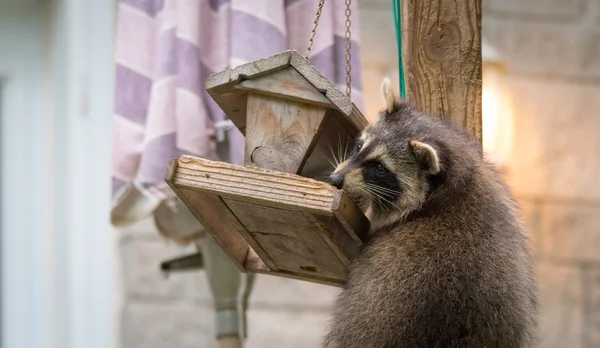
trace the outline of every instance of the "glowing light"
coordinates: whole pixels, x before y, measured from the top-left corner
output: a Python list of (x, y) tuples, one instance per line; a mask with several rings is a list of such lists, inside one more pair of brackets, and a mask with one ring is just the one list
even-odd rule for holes
[(483, 69), (482, 104), (482, 126), (483, 148), (486, 157), (501, 167), (505, 166), (512, 150), (514, 119), (510, 94), (506, 88), (504, 81), (503, 66), (496, 51), (485, 43), (482, 46)]

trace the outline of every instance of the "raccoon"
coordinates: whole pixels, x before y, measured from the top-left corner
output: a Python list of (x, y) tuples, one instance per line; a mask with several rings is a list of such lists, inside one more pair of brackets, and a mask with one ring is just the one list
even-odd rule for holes
[(389, 79), (385, 79), (381, 87), (387, 107), (380, 113), (378, 120), (364, 130), (349, 158), (337, 166), (330, 178), (333, 185), (344, 190), (356, 201), (366, 201), (371, 228), (362, 250), (351, 266), (347, 281), (337, 300), (324, 344), (325, 348), (446, 348), (463, 347), (510, 348), (531, 347), (537, 344), (538, 306), (537, 293), (527, 236), (521, 223), (517, 206), (495, 168), (483, 160), (480, 146), (466, 133), (438, 119), (418, 111), (408, 103), (399, 100), (390, 87)]

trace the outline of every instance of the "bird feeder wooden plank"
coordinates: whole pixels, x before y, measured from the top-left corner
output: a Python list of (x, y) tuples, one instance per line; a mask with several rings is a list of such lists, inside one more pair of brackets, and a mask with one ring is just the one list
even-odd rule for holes
[(320, 92), (292, 67), (288, 67), (273, 73), (249, 80), (245, 80), (236, 85), (235, 88), (254, 92), (260, 94), (275, 96), (284, 99), (301, 102), (318, 106), (331, 107), (332, 103)]
[(320, 106), (316, 106), (260, 94), (249, 94), (247, 101), (248, 113), (256, 116), (247, 121), (247, 134), (253, 134), (246, 137), (245, 164), (291, 173), (297, 173), (301, 170), (308, 152), (315, 144), (319, 130), (329, 109)]
[(206, 81), (207, 91), (246, 137), (244, 167), (185, 156), (170, 163), (165, 179), (176, 193), (233, 261), (240, 270), (271, 274), (333, 285), (343, 285), (350, 264), (359, 251), (369, 227), (368, 219), (347, 195), (324, 182), (312, 179), (325, 179), (331, 170), (332, 150), (339, 158), (350, 149), (362, 129), (369, 123), (351, 101), (330, 81), (296, 51), (288, 51), (212, 75)]
[(344, 115), (344, 121), (352, 123), (354, 129), (360, 130), (369, 123), (360, 112), (346, 96), (330, 81), (325, 77), (304, 57), (294, 50), (290, 50), (267, 58), (241, 65), (235, 68), (216, 73), (208, 77), (205, 85), (208, 93), (225, 112), (240, 131), (245, 134), (246, 112), (246, 103), (247, 93), (244, 93), (243, 88), (237, 87), (245, 81), (257, 79), (266, 75), (271, 75), (281, 70), (291, 67), (299, 73), (298, 78), (306, 80), (331, 103), (332, 107)]
[(368, 221), (345, 193), (326, 183), (287, 173), (253, 167), (238, 166), (183, 155), (179, 160), (172, 160), (165, 175), (165, 180), (210, 232), (241, 270), (281, 275), (340, 286), (344, 281), (350, 261), (357, 255), (368, 226)]

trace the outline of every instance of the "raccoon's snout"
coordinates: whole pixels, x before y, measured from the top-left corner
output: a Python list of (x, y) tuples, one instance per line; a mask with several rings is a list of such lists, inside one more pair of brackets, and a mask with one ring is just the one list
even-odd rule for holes
[(330, 175), (330, 179), (331, 185), (335, 186), (336, 188), (341, 189), (343, 188), (344, 180), (344, 176), (339, 174), (340, 173), (333, 173)]

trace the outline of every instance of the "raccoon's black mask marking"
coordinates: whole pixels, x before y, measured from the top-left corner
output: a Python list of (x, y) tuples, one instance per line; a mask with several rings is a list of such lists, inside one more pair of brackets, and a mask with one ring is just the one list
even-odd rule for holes
[(363, 163), (362, 173), (365, 183), (381, 198), (380, 203), (388, 208), (393, 202), (397, 200), (400, 194), (401, 187), (395, 175), (379, 161), (375, 160), (369, 160)]
[(379, 206), (389, 211), (401, 194), (401, 186), (395, 174), (381, 161), (377, 159), (371, 159), (369, 158), (373, 150), (377, 148), (379, 144), (376, 142), (370, 142), (363, 150), (364, 143), (359, 139), (350, 153), (349, 161), (344, 169), (336, 173), (332, 174), (330, 178), (333, 185), (340, 189), (344, 187), (344, 176), (353, 170), (360, 169), (362, 176), (362, 180), (371, 192), (370, 196)]

